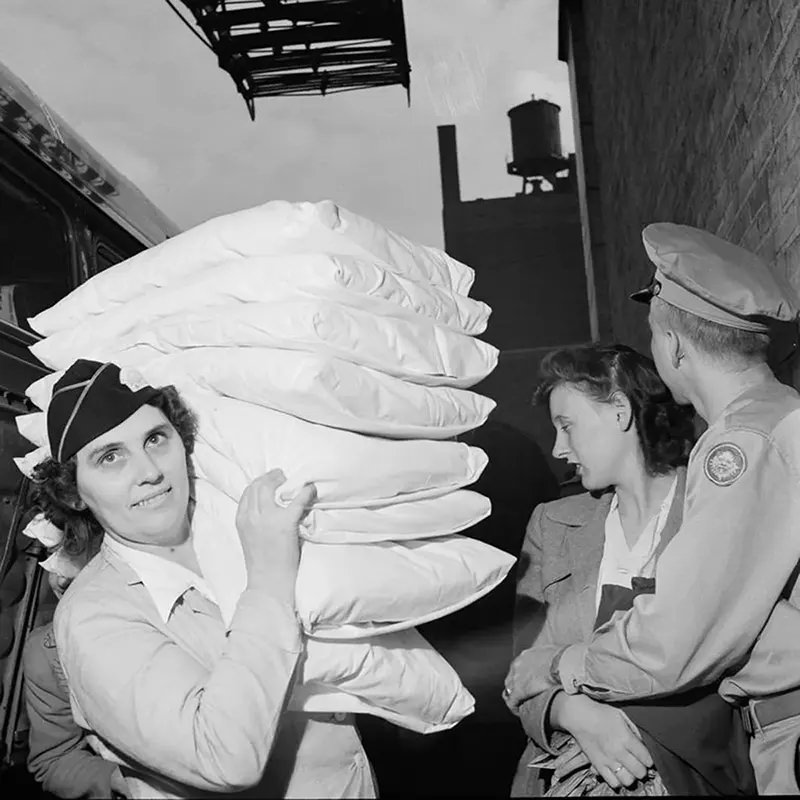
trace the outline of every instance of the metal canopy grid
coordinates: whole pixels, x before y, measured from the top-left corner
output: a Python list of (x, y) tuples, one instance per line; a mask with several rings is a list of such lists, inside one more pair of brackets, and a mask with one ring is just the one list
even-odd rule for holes
[(255, 116), (254, 98), (267, 96), (323, 94), (398, 84), (409, 90), (410, 65), (408, 61), (402, 0), (216, 0), (181, 0), (194, 16), (218, 57), (220, 67), (231, 75), (246, 103), (252, 120)]

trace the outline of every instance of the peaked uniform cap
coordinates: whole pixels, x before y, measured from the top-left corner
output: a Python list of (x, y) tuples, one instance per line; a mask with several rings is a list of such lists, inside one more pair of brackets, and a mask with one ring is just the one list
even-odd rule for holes
[(656, 267), (655, 281), (647, 288), (630, 296), (647, 303), (655, 295), (682, 309), (719, 324), (746, 330), (768, 331), (764, 318), (788, 322), (798, 315), (798, 300), (789, 284), (773, 273), (760, 257), (709, 232), (688, 226), (671, 223), (654, 223), (643, 228), (642, 237), (647, 255)]

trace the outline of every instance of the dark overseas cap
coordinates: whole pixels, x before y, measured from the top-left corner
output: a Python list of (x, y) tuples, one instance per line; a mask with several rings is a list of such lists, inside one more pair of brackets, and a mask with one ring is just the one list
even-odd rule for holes
[(791, 288), (771, 272), (764, 261), (753, 253), (700, 229), (672, 223), (653, 223), (644, 228), (642, 237), (647, 254), (657, 268), (650, 286), (631, 295), (632, 299), (647, 303), (654, 295), (676, 307), (718, 324), (749, 331), (768, 332), (767, 320), (790, 321), (798, 315), (797, 302)]
[(47, 425), (51, 454), (56, 461), (65, 462), (91, 441), (122, 423), (142, 406), (158, 394), (157, 390), (146, 384), (138, 372), (128, 369), (122, 370), (115, 364), (79, 359), (70, 366), (54, 386), (51, 400), (47, 412)]

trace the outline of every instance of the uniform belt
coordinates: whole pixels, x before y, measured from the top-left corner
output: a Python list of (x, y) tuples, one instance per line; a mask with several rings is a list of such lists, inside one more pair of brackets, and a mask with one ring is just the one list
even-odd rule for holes
[(751, 735), (772, 724), (800, 715), (800, 688), (761, 700), (752, 702), (747, 706), (740, 708), (743, 724), (747, 733)]

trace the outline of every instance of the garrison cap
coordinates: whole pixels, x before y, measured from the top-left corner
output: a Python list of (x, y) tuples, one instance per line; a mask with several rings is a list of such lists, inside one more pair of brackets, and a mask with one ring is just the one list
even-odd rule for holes
[(647, 254), (656, 267), (655, 277), (649, 286), (632, 294), (631, 299), (647, 303), (654, 295), (683, 310), (724, 326), (758, 332), (768, 332), (767, 320), (789, 321), (795, 319), (798, 313), (797, 302), (791, 287), (771, 272), (765, 262), (755, 254), (705, 231), (688, 226), (670, 223), (654, 223), (643, 228), (642, 237)]
[(122, 370), (115, 364), (79, 359), (70, 366), (54, 386), (52, 396), (47, 412), (47, 428), (52, 458), (60, 462), (65, 462), (87, 444), (123, 422), (141, 407), (158, 394), (157, 390), (146, 384), (137, 371), (128, 369)]

